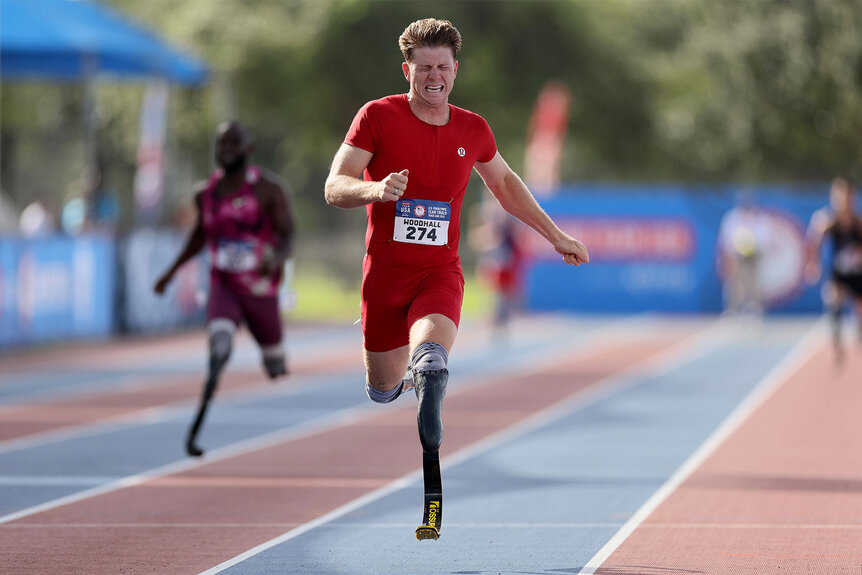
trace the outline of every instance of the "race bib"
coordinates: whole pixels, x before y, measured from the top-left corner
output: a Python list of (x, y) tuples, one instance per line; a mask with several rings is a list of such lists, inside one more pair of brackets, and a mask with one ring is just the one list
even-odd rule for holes
[(396, 210), (393, 240), (400, 242), (442, 246), (448, 244), (448, 233), (451, 216), (451, 205), (446, 202), (426, 200), (403, 199), (396, 202)]
[(221, 240), (215, 254), (215, 267), (220, 270), (233, 273), (241, 273), (255, 270), (258, 266), (258, 260), (256, 252), (253, 245), (247, 242)]
[(856, 274), (862, 272), (862, 251), (854, 248), (845, 248), (836, 253), (834, 259), (834, 267), (839, 273), (846, 274)]

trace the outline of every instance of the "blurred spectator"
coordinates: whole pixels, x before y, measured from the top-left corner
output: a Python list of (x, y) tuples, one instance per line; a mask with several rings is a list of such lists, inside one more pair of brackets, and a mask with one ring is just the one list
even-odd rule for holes
[(486, 197), (477, 207), (470, 233), (470, 244), (478, 252), (477, 272), (478, 278), (490, 287), (494, 295), (493, 325), (498, 336), (505, 336), (512, 316), (521, 305), (522, 276), (524, 256), (524, 249), (519, 243), (517, 221), (500, 207), (496, 200)]
[(758, 207), (752, 194), (744, 192), (737, 196), (735, 206), (724, 215), (719, 228), (718, 243), (719, 272), (723, 282), (725, 307), (726, 312), (736, 315), (741, 314), (758, 316), (763, 313), (764, 304), (760, 281), (761, 266), (768, 233), (763, 211)]
[(100, 165), (94, 168), (85, 191), (86, 211), (86, 229), (95, 231), (112, 232), (116, 230), (120, 215), (119, 200), (116, 190), (110, 187), (106, 183), (104, 168)]
[(19, 230), (22, 235), (26, 237), (38, 237), (52, 235), (57, 232), (57, 228), (56, 219), (45, 204), (40, 200), (36, 200), (28, 205), (22, 212), (19, 221)]
[(84, 231), (86, 220), (86, 203), (84, 199), (80, 197), (73, 197), (66, 202), (61, 213), (61, 223), (63, 231), (70, 236), (74, 236)]
[(823, 287), (823, 301), (832, 319), (835, 356), (839, 363), (843, 358), (843, 349), (841, 341), (841, 316), (846, 303), (855, 303), (860, 332), (859, 337), (862, 342), (862, 220), (856, 212), (855, 187), (847, 179), (837, 178), (832, 182), (830, 193), (830, 205), (816, 211), (811, 218), (808, 231), (808, 256), (805, 269), (805, 280), (815, 284), (820, 278), (822, 269), (820, 255), (822, 241), (828, 238), (831, 257), (830, 277)]
[(67, 194), (67, 200), (61, 213), (61, 222), (63, 230), (70, 236), (88, 232), (99, 232), (114, 233), (117, 228), (120, 216), (120, 205), (118, 195), (116, 190), (105, 185), (104, 169), (100, 164), (85, 173), (76, 181), (70, 185)]

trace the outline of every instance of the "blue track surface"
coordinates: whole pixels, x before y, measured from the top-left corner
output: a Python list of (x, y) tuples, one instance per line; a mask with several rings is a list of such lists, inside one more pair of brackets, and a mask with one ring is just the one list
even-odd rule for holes
[[(444, 452), (444, 524), (439, 542), (416, 542), (412, 533), (420, 518), (421, 475), (417, 472), (359, 502), (292, 532), (239, 560), (211, 570), (235, 574), (358, 575), (449, 573), (455, 574), (578, 573), (618, 530), (684, 463), (741, 402), (814, 326), (814, 318), (772, 320), (761, 324), (735, 324), (715, 319), (669, 320), (658, 316), (611, 318), (560, 317), (526, 320), (513, 333), (503, 355), (488, 342), (453, 349), (451, 392), (468, 388), (480, 379), (531, 368), (618, 337), (645, 337), (666, 330), (690, 329), (695, 335), (655, 363), (620, 374), (487, 440), (455, 453)], [(91, 424), (34, 438), (0, 442), (0, 514), (4, 522), (59, 503), (58, 498), (77, 497), (112, 489), (130, 476), (176, 472), (198, 464), (182, 455), (181, 443), (195, 404), (190, 400), (112, 422)], [(339, 417), (379, 409), (365, 398), (361, 365), (295, 378), (288, 386), (262, 387), (218, 399), (201, 442), (215, 459), (259, 442), (276, 442), (338, 425)], [(0, 376), (0, 405), (19, 405), (119, 386), (130, 377), (156, 385), (163, 374), (189, 373), (201, 359), (194, 356), (153, 367), (145, 362), (125, 370), (88, 368), (66, 374), (64, 389), (53, 372)], [(359, 345), (354, 327), (333, 334), (331, 329), (290, 344), (291, 355), (317, 353), (327, 345)], [(234, 369), (252, 369), (257, 361), (254, 348), (247, 343), (234, 357)], [(386, 446), (356, 446), (360, 449), (382, 449)]]
[(416, 502), (421, 480), (306, 533), (279, 544), (224, 571), (244, 575), (284, 572), (312, 575), (403, 573), (435, 573), (470, 574), (577, 573), (638, 508), (667, 480), (746, 395), (797, 342), (808, 326), (802, 324), (754, 332), (754, 338), (736, 331), (691, 356), (687, 355), (658, 370), (613, 382), (615, 388), (582, 397), (540, 426), (444, 469), (446, 512), (443, 537), (435, 543), (415, 543), (411, 529), (417, 522)]

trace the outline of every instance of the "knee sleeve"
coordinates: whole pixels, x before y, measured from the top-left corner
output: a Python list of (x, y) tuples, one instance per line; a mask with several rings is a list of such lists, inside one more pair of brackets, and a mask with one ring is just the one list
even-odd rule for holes
[(285, 354), (281, 344), (277, 344), (272, 346), (266, 347), (261, 349), (263, 366), (268, 376), (273, 379), (279, 376), (287, 374), (287, 370)]
[(234, 323), (229, 320), (223, 319), (217, 319), (210, 322), (209, 329), (210, 365), (211, 375), (217, 375), (227, 362), (231, 354), (233, 337), (236, 327)]
[(448, 353), (445, 347), (438, 343), (434, 342), (426, 342), (419, 345), (414, 351), (411, 358), (411, 368), (414, 374), (420, 372), (446, 369), (448, 361)]
[(387, 391), (382, 391), (375, 388), (366, 380), (366, 392), (369, 398), (376, 403), (386, 404), (393, 401), (399, 397), (403, 389), (403, 384), (397, 386), (391, 390)]

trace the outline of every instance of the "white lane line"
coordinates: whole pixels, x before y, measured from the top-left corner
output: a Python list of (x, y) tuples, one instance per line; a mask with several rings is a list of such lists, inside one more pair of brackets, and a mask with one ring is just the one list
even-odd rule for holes
[[(525, 419), (457, 451), (441, 460), (441, 468), (446, 469), (451, 467), (550, 424), (576, 410), (622, 390), (636, 385), (659, 373), (665, 372), (706, 352), (726, 340), (729, 334), (720, 321), (708, 325), (694, 336), (662, 353), (630, 366), (618, 373), (596, 382), (589, 387), (553, 404)], [(199, 575), (214, 575), (255, 556), (273, 547), (327, 524), (332, 524), (335, 520), (408, 486), (422, 477), (422, 469), (417, 469), (393, 482), (333, 510), (313, 520), (200, 573)]]
[[(39, 447), (44, 445), (110, 433), (122, 428), (139, 425), (151, 425), (186, 416), (189, 406), (199, 401), (195, 396), (90, 422), (78, 424), (7, 440), (0, 440), (0, 454)], [(583, 355), (594, 353), (597, 348), (610, 343), (642, 321), (642, 316), (625, 316), (593, 331), (581, 332), (569, 337), (563, 345), (548, 346), (542, 360), (556, 357), (558, 348), (565, 348), (572, 339), (583, 340), (579, 349), (573, 353)], [(244, 409), (236, 405), (264, 397), (285, 396), (300, 393), (306, 386), (301, 378), (273, 389), (271, 385), (265, 385), (256, 390), (245, 387), (226, 390), (220, 404), (222, 408)], [(358, 363), (356, 368), (349, 368), (328, 374), (306, 376), (309, 380), (334, 379), (344, 377), (360, 368)], [(560, 329), (560, 337), (565, 337), (564, 327), (546, 327), (535, 334), (547, 336), (550, 329)], [(459, 381), (458, 390), (465, 389), (469, 386), (487, 384), (487, 380), (475, 383)], [(460, 379), (475, 379), (475, 374)], [(230, 423), (238, 423), (232, 418)], [(257, 409), (252, 406), (248, 410)]]
[[(0, 454), (34, 448), (55, 443), (110, 433), (122, 428), (155, 424), (186, 416), (189, 406), (197, 403), (198, 398), (194, 396), (163, 404), (123, 413), (89, 422), (74, 424), (7, 440), (0, 440)], [(312, 374), (295, 379), (286, 384), (275, 387), (267, 383), (255, 389), (247, 385), (223, 391), (219, 403), (224, 408), (265, 397), (277, 396), (281, 397), (298, 393), (304, 388), (306, 379), (316, 382), (322, 379), (337, 379), (361, 369), (361, 361), (354, 366), (319, 375)], [(582, 351), (590, 353), (600, 342), (604, 343), (625, 332), (638, 320), (639, 316), (626, 316), (597, 329), (594, 333), (586, 332), (592, 337), (587, 341), (583, 331), (576, 336), (586, 339)], [(534, 336), (546, 337), (558, 330), (562, 338), (567, 328), (571, 334), (571, 327), (551, 325), (537, 330)], [(117, 391), (144, 389), (144, 385), (124, 385)], [(177, 385), (176, 380), (157, 384), (149, 388), (157, 390), (159, 386), (168, 387)], [(531, 328), (541, 328), (545, 322), (536, 322)], [(32, 407), (28, 405), (11, 406), (7, 409)], [(246, 377), (245, 371), (238, 374)], [(261, 383), (264, 377), (261, 373)]]
[[(170, 528), (176, 527), (189, 528), (215, 528), (219, 529), (252, 528), (289, 528), (302, 527), (302, 523), (154, 523), (28, 523), (0, 525), (0, 529), (55, 528), (127, 528), (131, 529)], [(502, 528), (517, 529), (552, 528), (607, 528), (620, 526), (622, 522), (608, 523), (490, 523), (452, 523), (447, 525), (447, 529), (455, 528), (472, 529)], [(392, 529), (415, 529), (415, 524), (401, 523), (362, 523), (361, 528)], [(348, 522), (329, 522), (326, 527), (345, 528), (356, 528), (359, 524)]]
[[(785, 529), (789, 530), (804, 529), (827, 530), (862, 530), (862, 524), (817, 523), (693, 523), (651, 523), (643, 524), (645, 528), (672, 529), (738, 529), (742, 530), (751, 529)], [(447, 529), (534, 529), (538, 528), (559, 529), (579, 529), (610, 528), (622, 526), (623, 522), (569, 522), (503, 523), (489, 522), (485, 523), (478, 522), (474, 523), (447, 523)], [(415, 524), (401, 523), (361, 523), (361, 528), (396, 528), (400, 529), (413, 528)], [(332, 522), (326, 527), (351, 528), (356, 528), (358, 524), (354, 522)]]
[(286, 429), (280, 430), (244, 441), (208, 451), (205, 457), (201, 458), (180, 460), (142, 473), (124, 477), (118, 480), (21, 510), (0, 517), (0, 524), (9, 522), (38, 513), (143, 483), (149, 480), (167, 475), (179, 473), (201, 466), (277, 445), (289, 441), (312, 435), (333, 428), (358, 422), (379, 414), (370, 405), (363, 405), (323, 416)]
[(71, 425), (51, 430), (29, 434), (18, 438), (0, 441), (0, 454), (9, 452), (35, 448), (50, 444), (108, 433), (126, 427), (134, 425), (147, 425), (168, 420), (179, 415), (181, 409), (183, 414), (187, 414), (189, 409), (187, 405), (191, 405), (196, 399), (189, 398), (172, 403), (121, 414), (90, 422)]
[[(271, 447), (338, 427), (353, 424), (381, 414), (379, 407), (369, 402), (364, 403), (287, 428), (209, 451), (203, 459), (184, 459), (102, 485), (11, 513), (0, 517), (0, 525), (39, 513), (139, 484), (157, 478), (186, 471), (207, 464)], [(613, 342), (615, 334), (626, 331), (625, 326), (633, 318), (624, 318), (592, 332), (588, 342), (574, 354), (580, 357), (599, 352), (603, 346)], [(559, 350), (570, 346), (572, 340), (581, 340), (584, 334), (577, 334), (568, 338), (562, 337), (555, 345), (547, 345), (541, 358), (560, 358)], [(451, 391), (457, 394), (472, 386), (460, 386)], [(526, 369), (526, 359), (517, 365), (522, 370)], [(537, 361), (536, 356), (530, 356), (530, 365)], [(400, 408), (396, 404), (391, 408)]]
[(592, 575), (650, 514), (662, 503), (736, 430), (787, 380), (807, 362), (822, 345), (826, 338), (825, 322), (821, 319), (814, 323), (801, 340), (788, 351), (783, 358), (752, 390), (734, 410), (704, 442), (693, 453), (689, 458), (638, 510), (626, 523), (593, 557), (581, 570), (578, 575)]
[[(13, 451), (18, 451), (90, 436), (102, 435), (129, 427), (150, 425), (187, 417), (191, 406), (197, 405), (198, 397), (189, 397), (167, 403), (123, 413), (89, 422), (69, 425), (61, 428), (35, 433), (18, 438), (0, 441), (0, 454)], [(219, 402), (221, 408), (229, 407), (266, 397), (282, 397), (299, 393), (308, 385), (305, 380), (319, 380), (321, 376), (311, 376), (304, 378), (298, 378), (277, 388), (266, 382), (261, 374), (261, 385), (253, 389), (251, 384), (221, 391)], [(351, 371), (356, 372), (355, 367), (348, 370), (333, 372), (327, 378), (334, 379), (348, 375)]]
[(641, 525), (643, 528), (656, 529), (836, 529), (840, 530), (845, 529), (857, 530), (862, 529), (862, 524), (818, 523), (708, 523), (693, 523), (689, 524), (681, 523), (649, 523)]
[(0, 530), (7, 529), (48, 528), (115, 528), (144, 529), (185, 528), (243, 529), (250, 528), (289, 528), (302, 525), (298, 523), (198, 523), (79, 523), (27, 523), (8, 524), (0, 525)]
[(48, 477), (42, 476), (16, 476), (6, 475), (0, 477), (0, 485), (7, 486), (55, 486), (78, 485), (97, 485), (121, 479), (117, 476), (52, 476)]
[[(304, 525), (300, 523), (220, 523), (20, 523), (0, 525), (0, 530), (7, 529), (56, 528), (60, 529), (75, 528), (89, 528), (93, 529), (106, 528), (141, 529), (189, 528), (204, 529), (295, 528)], [(862, 524), (819, 523), (649, 523), (641, 527), (651, 529), (686, 529), (767, 530), (779, 529), (790, 530), (862, 530)], [(587, 529), (620, 527), (623, 522), (563, 522), (559, 523), (547, 522), (525, 523), (473, 522), (475, 523), (447, 523), (447, 529), (525, 529)], [(416, 525), (412, 523), (361, 523), (362, 529), (411, 529)], [(326, 523), (326, 528), (339, 528), (356, 529), (360, 524), (354, 522), (333, 522)]]

